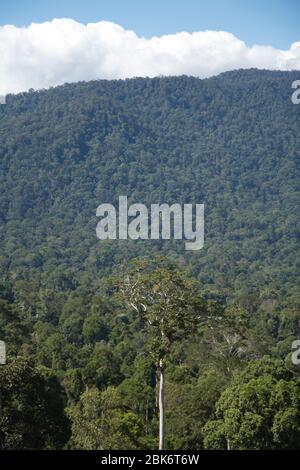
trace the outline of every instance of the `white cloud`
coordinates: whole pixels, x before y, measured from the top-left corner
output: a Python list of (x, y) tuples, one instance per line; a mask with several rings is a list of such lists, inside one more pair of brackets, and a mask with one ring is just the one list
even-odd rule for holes
[(0, 94), (14, 93), (32, 88), (38, 89), (69, 82), (102, 78), (124, 78), (138, 76), (177, 75), (186, 74), (204, 78), (228, 70), (253, 67), (282, 70), (300, 69), (300, 41), (292, 44), (288, 50), (281, 50), (268, 46), (254, 46), (250, 47), (230, 33), (221, 31), (204, 31), (192, 33), (180, 32), (180, 33), (147, 39), (136, 35), (133, 31), (126, 30), (116, 24), (104, 21), (83, 25), (71, 19), (55, 19), (52, 21), (39, 24), (34, 23), (27, 27), (21, 28), (10, 25), (0, 26)]

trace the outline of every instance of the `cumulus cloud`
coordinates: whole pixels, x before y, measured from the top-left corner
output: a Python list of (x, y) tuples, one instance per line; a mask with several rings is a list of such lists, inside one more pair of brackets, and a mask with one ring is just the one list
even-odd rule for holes
[(300, 41), (292, 44), (288, 50), (281, 50), (268, 46), (249, 46), (229, 32), (220, 31), (180, 32), (175, 34), (149, 38), (139, 37), (133, 32), (111, 22), (104, 21), (83, 25), (71, 19), (56, 19), (52, 21), (39, 24), (34, 23), (27, 27), (20, 28), (10, 25), (0, 26), (0, 94), (14, 93), (32, 88), (38, 89), (70, 82), (103, 78), (125, 78), (139, 76), (178, 75), (185, 74), (204, 78), (232, 69), (253, 67), (278, 70), (300, 69)]

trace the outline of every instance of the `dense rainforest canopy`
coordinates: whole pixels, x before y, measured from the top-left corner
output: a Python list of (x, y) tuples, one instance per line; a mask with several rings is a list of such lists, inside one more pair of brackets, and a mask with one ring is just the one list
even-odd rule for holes
[[(292, 342), (300, 334), (299, 291), (299, 202), (300, 107), (291, 103), (292, 82), (300, 77), (296, 72), (239, 70), (203, 80), (190, 77), (143, 78), (70, 84), (51, 89), (8, 96), (0, 111), (0, 336), (7, 344), (8, 364), (0, 369), (0, 392), (2, 396), (2, 413), (0, 417), (0, 443), (3, 448), (156, 448), (157, 434), (156, 372), (147, 344), (147, 332), (140, 318), (114, 295), (109, 275), (122, 273), (131, 258), (166, 255), (173, 271), (184, 267), (186, 279), (195, 278), (205, 311), (214, 310), (222, 320), (214, 329), (196, 327), (192, 338), (172, 345), (167, 366), (167, 447), (175, 449), (227, 448), (229, 440), (234, 448), (299, 448), (300, 429), (298, 369), (292, 366), (289, 357)], [(117, 205), (119, 195), (127, 195), (130, 203), (205, 204), (205, 243), (201, 251), (187, 252), (181, 240), (101, 240), (96, 239), (96, 207), (103, 202)], [(263, 406), (253, 406), (259, 399)]]

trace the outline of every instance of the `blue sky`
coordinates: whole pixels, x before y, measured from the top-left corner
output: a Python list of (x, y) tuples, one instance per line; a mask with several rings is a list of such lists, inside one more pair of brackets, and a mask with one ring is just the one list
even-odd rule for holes
[(0, 0), (0, 94), (15, 93), (33, 88), (38, 89), (81, 80), (106, 79), (121, 79), (139, 76), (180, 75), (184, 74), (204, 78), (234, 69), (251, 68), (274, 70), (300, 70), (300, 0), (104, 0)]
[(243, 40), (249, 45), (258, 44), (264, 44), (271, 45), (277, 48), (287, 48), (293, 42), (300, 39), (300, 0), (153, 0), (149, 1), (143, 0), (42, 0), (0, 0), (0, 25), (11, 24), (18, 26), (24, 26), (34, 22), (42, 22), (56, 18), (71, 18), (82, 23), (109, 20), (119, 24), (127, 29), (132, 29), (140, 36), (150, 37), (182, 31), (192, 32), (210, 29), (228, 31)]

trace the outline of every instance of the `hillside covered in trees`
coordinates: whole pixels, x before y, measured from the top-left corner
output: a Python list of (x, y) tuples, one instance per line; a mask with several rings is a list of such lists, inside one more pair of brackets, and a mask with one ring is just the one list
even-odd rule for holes
[[(0, 448), (156, 449), (157, 443), (157, 379), (152, 340), (144, 321), (114, 290), (114, 276), (122, 277), (131, 258), (153, 259), (157, 255), (166, 256), (163, 280), (184, 268), (182, 283), (189, 288), (191, 280), (198, 285), (200, 315), (219, 320), (210, 326), (206, 320), (191, 327), (190, 337), (171, 342), (166, 363), (166, 444), (169, 449), (213, 449), (218, 448), (257, 449), (299, 448), (300, 432), (299, 371), (290, 361), (291, 343), (300, 335), (299, 290), (299, 197), (300, 107), (291, 103), (291, 83), (300, 77), (296, 72), (272, 72), (253, 70), (239, 70), (203, 80), (190, 77), (143, 78), (70, 84), (52, 89), (7, 96), (7, 105), (0, 106), (0, 337), (7, 344), (8, 364), (0, 369), (0, 390), (2, 401), (0, 420)], [(101, 240), (96, 239), (96, 207), (103, 202), (117, 204), (119, 195), (127, 195), (130, 203), (205, 203), (205, 243), (201, 251), (187, 252), (181, 240)]]

